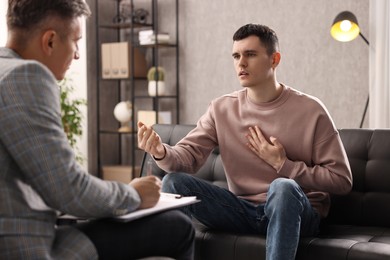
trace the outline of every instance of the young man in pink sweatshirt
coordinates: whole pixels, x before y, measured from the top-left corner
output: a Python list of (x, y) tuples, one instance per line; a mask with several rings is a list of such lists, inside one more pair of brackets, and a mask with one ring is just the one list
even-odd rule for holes
[[(263, 25), (247, 24), (238, 29), (233, 38), (233, 50), (232, 55), (237, 76), (243, 89), (214, 99), (193, 130), (175, 146), (164, 144), (153, 129), (139, 122), (138, 143), (140, 148), (153, 155), (159, 167), (170, 173), (164, 177), (162, 191), (197, 197), (203, 202), (186, 207), (183, 211), (208, 226), (220, 230), (243, 233), (265, 234), (267, 239), (266, 258), (270, 260), (295, 258), (300, 236), (314, 235), (318, 232), (321, 219), (327, 216), (330, 204), (329, 194), (347, 194), (352, 188), (352, 177), (347, 157), (337, 130), (327, 110), (320, 100), (296, 90), (277, 81), (276, 70), (281, 58), (277, 36), (273, 30)], [(187, 173), (195, 173), (204, 163), (211, 151), (218, 145), (228, 181), (228, 190), (210, 184)]]

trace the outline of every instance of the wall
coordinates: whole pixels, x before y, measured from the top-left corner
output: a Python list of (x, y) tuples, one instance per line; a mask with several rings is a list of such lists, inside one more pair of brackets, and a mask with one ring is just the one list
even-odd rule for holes
[(6, 23), (6, 19), (5, 17), (8, 4), (8, 2), (6, 1), (0, 1), (0, 47), (5, 46), (7, 37), (7, 30)]
[[(360, 38), (348, 43), (337, 42), (331, 37), (329, 32), (332, 21), (339, 12), (346, 10), (353, 12), (357, 17), (363, 34), (369, 38), (368, 26), (369, 10), (369, 0), (298, 0), (294, 1), (278, 0), (247, 0), (243, 1), (225, 0), (186, 0), (180, 1), (180, 59), (181, 123), (195, 123), (200, 116), (204, 113), (210, 100), (221, 95), (241, 88), (235, 74), (231, 55), (232, 45), (232, 36), (239, 27), (247, 23), (255, 23), (266, 24), (275, 30), (279, 37), (282, 54), (282, 60), (277, 72), (278, 80), (297, 89), (318, 97), (324, 102), (332, 116), (338, 128), (354, 128), (359, 127), (369, 89), (368, 84), (368, 47)], [(364, 125), (368, 125), (367, 115)]]

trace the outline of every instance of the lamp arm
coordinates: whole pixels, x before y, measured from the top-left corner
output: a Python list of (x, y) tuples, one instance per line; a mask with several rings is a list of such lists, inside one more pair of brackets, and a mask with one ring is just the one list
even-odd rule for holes
[(362, 128), (364, 123), (365, 118), (369, 103), (369, 96), (368, 94), (364, 110), (361, 121), (360, 126), (360, 128)]
[[(360, 125), (360, 128), (364, 127), (363, 126), (364, 121), (368, 107), (369, 103), (369, 97), (368, 95), (366, 102), (363, 114)], [(368, 46), (369, 46), (369, 42), (360, 31), (359, 34), (364, 41), (365, 41)]]
[(359, 32), (359, 34), (364, 41), (365, 41), (368, 46), (369, 44), (369, 42), (361, 32)]

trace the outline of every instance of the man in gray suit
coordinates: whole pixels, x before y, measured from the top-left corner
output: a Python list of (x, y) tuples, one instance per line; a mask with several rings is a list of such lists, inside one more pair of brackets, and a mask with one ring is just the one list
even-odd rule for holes
[[(156, 204), (160, 195), (161, 182), (157, 177), (150, 176), (133, 180), (129, 185), (101, 180), (83, 171), (76, 162), (75, 157), (62, 128), (60, 112), (58, 80), (63, 78), (73, 59), (79, 59), (77, 42), (82, 37), (81, 20), (90, 14), (89, 8), (83, 0), (9, 0), (7, 17), (8, 33), (6, 48), (0, 48), (0, 259), (134, 259), (154, 255), (168, 256), (177, 259), (193, 259), (194, 231), (190, 220), (178, 211), (169, 211), (127, 223), (117, 223), (108, 219), (141, 208), (147, 208)], [(103, 219), (86, 222), (82, 225), (56, 226), (57, 212), (62, 212), (86, 218)]]

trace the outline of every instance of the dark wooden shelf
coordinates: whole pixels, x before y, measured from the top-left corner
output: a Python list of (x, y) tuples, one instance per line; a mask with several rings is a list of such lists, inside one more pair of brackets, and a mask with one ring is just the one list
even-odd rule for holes
[[(179, 91), (180, 87), (179, 72), (179, 32), (178, 28), (179, 16), (179, 0), (168, 0), (170, 6), (175, 10), (175, 15), (171, 17), (162, 17), (169, 23), (175, 23), (175, 27), (168, 32), (173, 36), (171, 41), (159, 42), (152, 44), (139, 44), (138, 33), (142, 30), (152, 30), (159, 33), (163, 28), (159, 27), (159, 0), (127, 0), (132, 8), (145, 7), (150, 15), (145, 23), (133, 22), (138, 20), (133, 17), (133, 13), (123, 15), (120, 4), (122, 0), (107, 0), (103, 1), (92, 1), (95, 8), (96, 20), (89, 23), (89, 29), (88, 33), (94, 36), (95, 40), (89, 41), (87, 48), (91, 58), (88, 65), (89, 72), (92, 76), (88, 78), (89, 83), (88, 90), (91, 94), (88, 98), (90, 115), (88, 126), (90, 132), (89, 149), (89, 167), (101, 177), (107, 172), (102, 172), (103, 167), (108, 167), (113, 165), (119, 169), (126, 168), (121, 166), (126, 165), (136, 172), (139, 166), (143, 153), (137, 146), (137, 111), (144, 110), (160, 112), (163, 107), (170, 111), (172, 123), (179, 123)], [(169, 56), (167, 65), (174, 89), (169, 89), (168, 95), (154, 96), (149, 96), (145, 89), (147, 81), (147, 76), (137, 77), (132, 75), (143, 75), (135, 73), (136, 60), (130, 60), (129, 72), (130, 76), (125, 78), (102, 78), (102, 52), (101, 43), (126, 42), (132, 47), (129, 58), (133, 58), (133, 51), (137, 50), (143, 54), (150, 54), (150, 61), (149, 66), (164, 66), (164, 60)], [(127, 99), (133, 104), (132, 120), (128, 125), (134, 129), (127, 132), (119, 132), (120, 122), (114, 121), (113, 108), (118, 102)], [(157, 124), (162, 119), (156, 117)]]
[(114, 23), (102, 24), (98, 26), (102, 28), (113, 29), (126, 29), (137, 28), (135, 29), (149, 28), (153, 26), (152, 24), (145, 24), (137, 23), (126, 22), (122, 23)]
[(105, 129), (104, 130), (100, 130), (98, 131), (102, 134), (118, 134), (123, 135), (136, 134), (137, 132), (135, 131), (121, 132), (117, 130), (113, 130)]

